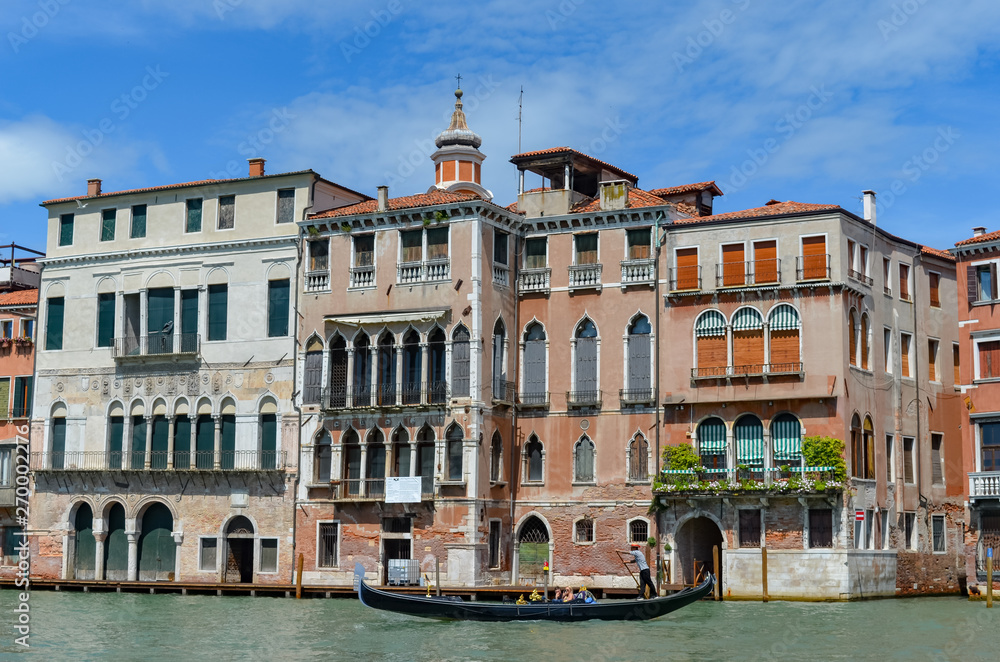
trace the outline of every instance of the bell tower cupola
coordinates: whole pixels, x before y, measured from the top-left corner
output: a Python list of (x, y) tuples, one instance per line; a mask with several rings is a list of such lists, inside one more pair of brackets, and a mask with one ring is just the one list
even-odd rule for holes
[(481, 137), (470, 129), (467, 124), (462, 101), (463, 92), (460, 88), (455, 91), (455, 107), (449, 127), (434, 140), (438, 149), (430, 156), (435, 166), (435, 183), (428, 191), (443, 190), (451, 192), (471, 193), (487, 200), (492, 199), (493, 194), (481, 185), (481, 166), (486, 156), (478, 150), (482, 141)]

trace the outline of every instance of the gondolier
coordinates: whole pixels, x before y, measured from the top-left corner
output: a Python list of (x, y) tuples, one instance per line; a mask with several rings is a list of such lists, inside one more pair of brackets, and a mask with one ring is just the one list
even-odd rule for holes
[(650, 576), (650, 570), (645, 558), (641, 550), (641, 544), (632, 542), (631, 549), (628, 553), (632, 556), (632, 561), (629, 562), (635, 563), (639, 572), (638, 599), (645, 599), (645, 586), (649, 587), (651, 597), (657, 597), (656, 587), (652, 582)]

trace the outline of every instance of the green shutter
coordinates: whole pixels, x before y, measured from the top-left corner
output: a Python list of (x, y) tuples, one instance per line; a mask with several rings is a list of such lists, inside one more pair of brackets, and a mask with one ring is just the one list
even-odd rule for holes
[(10, 408), (10, 378), (0, 378), (0, 420), (7, 420)]
[(726, 450), (726, 427), (724, 422), (718, 418), (711, 418), (701, 423), (697, 429), (697, 438), (701, 455), (716, 455), (725, 454)]
[(228, 285), (223, 284), (221, 285), (209, 285), (208, 290), (209, 301), (208, 304), (208, 340), (225, 340), (227, 336)]
[(166, 417), (162, 415), (156, 415), (152, 421), (153, 428), (152, 437), (152, 445), (151, 449), (152, 455), (150, 459), (152, 469), (165, 469), (167, 465), (167, 457), (169, 433), (169, 423)]
[(109, 438), (108, 442), (109, 458), (109, 467), (116, 468), (121, 468), (121, 458), (124, 430), (124, 417), (120, 416), (112, 416), (109, 422)]
[(46, 337), (45, 350), (61, 350), (63, 345), (64, 303), (64, 297), (54, 297), (48, 299), (47, 308), (47, 316)]
[(73, 242), (74, 214), (62, 214), (60, 218), (59, 237), (59, 246), (70, 246)]
[(273, 338), (288, 335), (289, 295), (289, 279), (268, 281), (268, 336)]
[(115, 237), (116, 209), (104, 209), (102, 213), (101, 241), (113, 241)]
[(277, 467), (276, 459), (277, 437), (276, 414), (263, 414), (261, 418), (261, 468), (266, 469), (272, 469)]
[(52, 459), (51, 466), (54, 469), (61, 469), (65, 467), (65, 450), (66, 428), (66, 418), (54, 418), (51, 422), (51, 455)]
[(143, 469), (145, 461), (146, 427), (146, 421), (143, 415), (132, 416), (132, 423), (131, 458), (129, 464), (130, 468), (135, 469)]
[(198, 290), (192, 289), (181, 291), (181, 302), (180, 321), (182, 334), (196, 334), (198, 331)]
[(181, 415), (176, 418), (174, 432), (174, 467), (186, 469), (190, 467), (191, 425), (191, 420), (189, 416)]
[(763, 467), (763, 428), (759, 419), (752, 415), (741, 418), (734, 427), (734, 436), (737, 448), (737, 463), (747, 465), (751, 467)]
[(186, 224), (186, 232), (192, 233), (201, 231), (202, 223), (202, 199), (191, 199), (186, 202), (187, 215)]
[(235, 442), (236, 422), (234, 414), (221, 415), (221, 423), (220, 446), (221, 456), (220, 460), (223, 469), (235, 469)]
[(115, 320), (115, 313), (116, 297), (115, 293), (102, 293), (98, 295), (98, 328), (97, 347), (111, 347), (113, 343)]
[(798, 463), (801, 458), (801, 428), (799, 420), (791, 414), (782, 414), (773, 421), (771, 427), (771, 434), (774, 451), (774, 459), (777, 466), (790, 462)]
[(132, 207), (131, 238), (144, 238), (146, 235), (146, 227), (147, 205), (136, 205)]
[(196, 466), (200, 469), (205, 469), (212, 468), (214, 460), (214, 444), (215, 424), (213, 419), (210, 415), (202, 414), (197, 417), (196, 426)]
[(14, 383), (15, 388), (14, 401), (14, 417), (30, 417), (31, 413), (32, 388), (33, 384), (33, 377), (16, 377)]

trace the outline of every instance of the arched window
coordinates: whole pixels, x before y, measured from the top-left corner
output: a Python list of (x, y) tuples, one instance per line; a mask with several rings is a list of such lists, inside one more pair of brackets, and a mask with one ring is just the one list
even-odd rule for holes
[(728, 468), (726, 447), (727, 443), (727, 431), (726, 426), (722, 419), (717, 417), (713, 417), (705, 420), (698, 425), (696, 434), (702, 466), (709, 469), (724, 469)]
[(864, 464), (864, 478), (870, 480), (875, 480), (875, 444), (873, 424), (872, 420), (870, 416), (866, 416), (863, 423)]
[(50, 422), (50, 446), (51, 468), (56, 469), (63, 469), (67, 467), (66, 438), (66, 417), (67, 411), (66, 406), (60, 403), (53, 407)]
[(737, 451), (737, 463), (754, 468), (763, 468), (764, 450), (763, 427), (759, 418), (749, 414), (741, 417), (734, 426), (734, 435)]
[(642, 434), (638, 434), (629, 442), (628, 453), (628, 479), (632, 482), (647, 482), (649, 479), (649, 464), (648, 460), (649, 446), (648, 442)]
[(392, 445), (392, 453), (393, 463), (391, 475), (397, 477), (406, 477), (410, 476), (411, 462), (411, 447), (409, 443), (409, 435), (405, 428), (401, 427), (397, 427), (393, 432), (391, 437)]
[(851, 475), (858, 478), (864, 478), (864, 439), (861, 424), (861, 418), (856, 412), (852, 417), (851, 426)]
[(429, 335), (428, 339), (429, 361), (429, 375), (428, 394), (429, 402), (433, 404), (442, 403), (447, 401), (446, 352), (444, 331), (436, 327)]
[[(357, 407), (366, 407), (371, 405), (371, 355), (370, 340), (367, 334), (360, 332), (354, 341), (354, 357), (352, 395), (352, 406)], [(345, 374), (346, 372), (346, 355), (345, 357)]]
[(802, 457), (801, 448), (801, 426), (799, 421), (793, 414), (785, 413), (774, 418), (771, 423), (771, 438), (773, 449), (774, 466), (791, 465), (800, 465)]
[[(124, 433), (124, 407), (116, 401), (109, 410), (108, 423), (108, 468), (113, 469), (122, 469), (122, 456)], [(175, 461), (175, 467), (187, 469), (187, 464), (177, 465)]]
[(281, 468), (278, 438), (277, 413), (276, 403), (269, 398), (261, 404), (259, 423), (260, 437), (259, 443), (260, 455), (260, 468), (264, 470), (272, 470)]
[(871, 369), (870, 362), (870, 319), (868, 313), (863, 313), (861, 317), (860, 345), (861, 355), (861, 359), (860, 366), (867, 371)]
[(396, 349), (393, 335), (386, 330), (379, 338), (378, 345), (378, 362), (377, 403), (382, 406), (396, 405)]
[(371, 497), (378, 497), (383, 496), (385, 487), (386, 449), (384, 435), (380, 429), (376, 428), (369, 431), (367, 437), (365, 479), (365, 495)]
[[(343, 407), (347, 405), (348, 382), (348, 358), (346, 341), (342, 336), (337, 335), (330, 347), (329, 358), (330, 363), (329, 386), (329, 407)], [(367, 336), (362, 335), (355, 343), (356, 348), (355, 355), (355, 389), (356, 393), (359, 387), (366, 392), (368, 380), (358, 381), (359, 371), (357, 365), (358, 356), (367, 355)], [(363, 350), (359, 346), (359, 342), (363, 342)], [(365, 365), (369, 364), (364, 360)]]
[(850, 365), (857, 365), (857, 350), (859, 331), (858, 317), (856, 310), (852, 308), (849, 313), (849, 359)]
[(324, 429), (316, 441), (314, 450), (315, 458), (315, 481), (320, 484), (324, 483), (328, 483), (332, 480), (331, 471), (332, 453), (330, 433)]
[(726, 326), (726, 320), (722, 313), (716, 310), (709, 310), (700, 315), (695, 324), (697, 372), (697, 376), (725, 376), (728, 363), (728, 350)]
[(412, 329), (404, 335), (403, 347), (402, 404), (421, 404), (421, 383), (422, 360), (419, 333)]
[(636, 519), (629, 522), (629, 543), (637, 543), (644, 544), (648, 543), (649, 535), (649, 525), (647, 521), (643, 519)]
[(435, 437), (433, 431), (429, 426), (425, 425), (417, 434), (417, 463), (415, 468), (416, 474), (422, 478), (422, 494), (429, 495), (433, 493), (433, 482), (435, 470)]
[(467, 328), (460, 324), (454, 330), (452, 336), (452, 368), (451, 381), (452, 389), (454, 397), (469, 397), (470, 393), (470, 334)]
[(585, 435), (574, 445), (574, 482), (583, 483), (590, 483), (595, 482), (595, 445), (589, 437)]
[(361, 494), (361, 450), (360, 441), (357, 433), (352, 429), (344, 433), (341, 440), (343, 463), (343, 478), (346, 482), (348, 495), (357, 496)]
[(493, 482), (500, 482), (502, 469), (502, 438), (498, 430), (493, 433), (491, 444), (490, 480)]
[(528, 482), (539, 482), (543, 481), (543, 464), (544, 450), (542, 444), (533, 433), (524, 448), (525, 474), (525, 480)]
[(457, 425), (453, 424), (448, 430), (446, 434), (447, 468), (448, 481), (459, 481), (463, 480), (463, 430)]
[(801, 370), (800, 360), (800, 318), (798, 312), (792, 305), (782, 304), (775, 307), (769, 314), (769, 333), (770, 347), (769, 368), (771, 372), (797, 372)]
[(652, 397), (651, 364), (651, 328), (648, 318), (643, 315), (637, 315), (629, 326), (626, 339), (627, 347), (626, 351), (627, 363), (626, 402), (648, 402)]
[(506, 335), (505, 326), (502, 319), (497, 319), (493, 331), (492, 361), (493, 371), (493, 399), (506, 402), (510, 400), (509, 386), (507, 380), (505, 355)]
[(595, 538), (594, 533), (594, 520), (588, 517), (585, 517), (578, 520), (574, 523), (574, 542), (579, 543), (593, 543)]
[(575, 373), (573, 389), (570, 399), (570, 404), (577, 405), (592, 405), (600, 403), (600, 394), (598, 388), (598, 331), (592, 319), (586, 318), (576, 326), (574, 341), (574, 369)]
[(307, 342), (305, 355), (303, 377), (303, 404), (319, 404), (321, 400), (322, 387), (323, 359), (323, 345), (319, 339), (313, 336)]
[(546, 336), (544, 329), (540, 323), (534, 321), (526, 328), (524, 336), (524, 390), (520, 397), (522, 403), (528, 405), (543, 404), (548, 401), (547, 393)]
[(753, 308), (746, 307), (737, 311), (732, 317), (733, 357), (733, 369), (735, 374), (756, 374), (764, 372), (765, 354), (763, 322), (760, 312)]

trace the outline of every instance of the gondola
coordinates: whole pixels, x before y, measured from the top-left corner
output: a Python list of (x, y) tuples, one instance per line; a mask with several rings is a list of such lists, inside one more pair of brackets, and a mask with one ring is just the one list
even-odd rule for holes
[(610, 600), (588, 604), (583, 603), (539, 602), (524, 604), (464, 601), (456, 597), (429, 597), (384, 591), (367, 585), (363, 578), (363, 569), (355, 568), (355, 580), (360, 601), (369, 607), (414, 616), (451, 620), (494, 621), (547, 620), (551, 621), (620, 620), (650, 620), (684, 607), (709, 595), (716, 580), (710, 575), (698, 586), (684, 589), (671, 595), (644, 600)]

